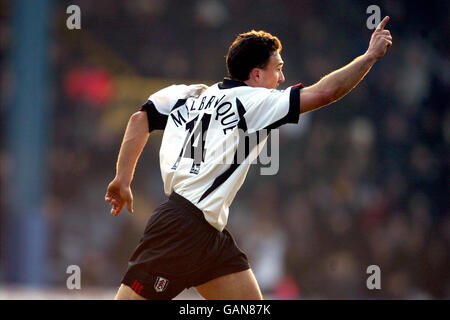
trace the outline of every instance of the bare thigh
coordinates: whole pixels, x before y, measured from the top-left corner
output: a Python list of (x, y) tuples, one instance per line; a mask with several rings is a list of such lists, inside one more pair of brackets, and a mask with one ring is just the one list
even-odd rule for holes
[(249, 269), (244, 271), (230, 274), (216, 278), (196, 287), (197, 292), (204, 298), (210, 300), (262, 300), (263, 298), (259, 286), (251, 269)]
[(127, 285), (121, 284), (115, 297), (114, 300), (148, 300), (143, 297), (139, 295)]

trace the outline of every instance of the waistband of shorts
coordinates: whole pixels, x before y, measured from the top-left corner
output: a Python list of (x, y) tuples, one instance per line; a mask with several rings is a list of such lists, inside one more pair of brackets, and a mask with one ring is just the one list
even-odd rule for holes
[(183, 206), (183, 208), (195, 216), (209, 227), (214, 228), (212, 229), (216, 230), (214, 227), (207, 222), (202, 211), (191, 202), (187, 199), (175, 192), (171, 192), (173, 193), (169, 196), (169, 200), (177, 203)]

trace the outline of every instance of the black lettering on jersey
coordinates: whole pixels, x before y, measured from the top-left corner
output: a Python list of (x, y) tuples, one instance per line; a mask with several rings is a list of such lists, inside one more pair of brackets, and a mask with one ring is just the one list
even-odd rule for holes
[[(224, 103), (217, 107), (215, 120), (217, 121), (219, 117), (224, 115), (231, 110), (232, 106), (233, 105), (229, 102), (224, 102)], [(218, 111), (220, 110), (228, 105), (228, 109), (221, 113)]]
[(172, 119), (177, 127), (182, 126), (186, 121), (181, 114), (179, 110), (177, 110), (178, 119), (173, 113), (170, 114)]
[(201, 103), (198, 109), (198, 110), (202, 110), (204, 106), (205, 101), (207, 97), (205, 96), (204, 96), (201, 101)]
[[(223, 129), (223, 134), (227, 134), (227, 130), (232, 130), (237, 126), (238, 126), (245, 131), (247, 131), (245, 120), (243, 117), (246, 111), (241, 101), (237, 98), (236, 97), (236, 102), (238, 114), (239, 118), (230, 121), (230, 119), (226, 124), (225, 120), (230, 117), (236, 114), (234, 113), (236, 112), (230, 113), (232, 114), (227, 115), (221, 119), (221, 124), (224, 126), (229, 126)], [(225, 113), (225, 112), (221, 114), (220, 115), (226, 114)]]
[(226, 95), (224, 95), (218, 100), (217, 100), (214, 106), (215, 110), (216, 109), (219, 103), (224, 99)]
[(190, 111), (194, 111), (195, 110), (194, 105), (195, 104), (195, 100), (193, 100), (192, 103), (190, 110)]
[(221, 119), (221, 124), (224, 126), (226, 126), (238, 121), (238, 119), (236, 119), (232, 120), (227, 123), (225, 123), (225, 120), (234, 115), (235, 115), (235, 112), (230, 113), (232, 114), (228, 114), (228, 115)]
[[(209, 108), (210, 108), (210, 105), (211, 107), (213, 100), (214, 102), (215, 96), (212, 96), (208, 102), (207, 103), (205, 107), (204, 108), (205, 110)], [(199, 107), (199, 110), (203, 109), (201, 108), (200, 107), (202, 107), (202, 105)]]

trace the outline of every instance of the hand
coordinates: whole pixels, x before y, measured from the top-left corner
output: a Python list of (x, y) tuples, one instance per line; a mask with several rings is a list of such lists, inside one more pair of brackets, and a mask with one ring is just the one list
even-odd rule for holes
[(389, 30), (384, 29), (386, 25), (389, 20), (389, 16), (386, 16), (380, 23), (372, 34), (367, 52), (369, 55), (373, 56), (377, 60), (384, 56), (387, 51), (392, 45), (392, 37)]
[(106, 195), (105, 196), (105, 201), (109, 203), (112, 207), (111, 212), (112, 215), (117, 216), (121, 211), (126, 204), (129, 212), (133, 214), (133, 197), (130, 186), (122, 183), (115, 178), (108, 186)]

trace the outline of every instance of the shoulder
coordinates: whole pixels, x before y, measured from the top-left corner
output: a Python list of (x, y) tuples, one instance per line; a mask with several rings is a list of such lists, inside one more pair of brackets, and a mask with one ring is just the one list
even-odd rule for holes
[(269, 89), (261, 87), (241, 87), (233, 89), (236, 96), (241, 97), (247, 100), (256, 102), (260, 101), (261, 102), (267, 99), (273, 100), (283, 96), (286, 91), (287, 90)]
[(197, 97), (201, 95), (209, 87), (204, 84), (194, 84), (190, 85), (180, 84), (174, 84), (164, 88), (150, 95), (149, 99), (157, 97), (162, 97), (166, 96), (175, 98), (180, 99), (186, 99), (190, 97)]

